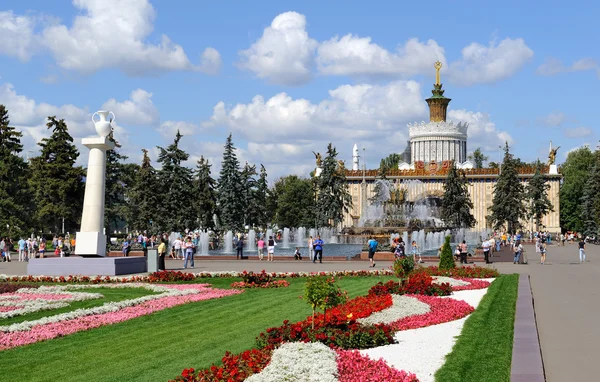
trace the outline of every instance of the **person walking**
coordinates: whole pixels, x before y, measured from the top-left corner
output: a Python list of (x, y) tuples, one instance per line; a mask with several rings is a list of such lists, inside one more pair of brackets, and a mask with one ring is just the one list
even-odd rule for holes
[(313, 263), (316, 263), (317, 257), (319, 258), (319, 262), (322, 263), (322, 259), (324, 242), (321, 239), (320, 235), (317, 235), (317, 239), (313, 241), (313, 245), (315, 252)]
[(18, 242), (18, 250), (19, 262), (27, 261), (25, 248), (26, 244), (26, 242), (23, 238), (19, 238), (21, 239)]
[(541, 259), (540, 260), (540, 264), (543, 265), (545, 264), (547, 248), (547, 243), (543, 241), (541, 241), (539, 245)]
[(165, 262), (165, 258), (167, 250), (167, 248), (166, 244), (164, 240), (160, 240), (162, 241), (158, 247), (158, 256), (159, 254), (158, 269), (161, 270), (166, 270)]
[(312, 262), (314, 259), (314, 254), (313, 241), (313, 237), (311, 236), (309, 236), (308, 242), (308, 246), (309, 258)]
[(261, 260), (262, 261), (264, 257), (264, 252), (265, 242), (261, 236), (258, 241), (257, 243), (258, 253), (259, 260)]
[(277, 245), (275, 239), (274, 241), (273, 236), (269, 236), (267, 251), (268, 249), (268, 256), (267, 261), (273, 261), (274, 253), (275, 246)]
[(520, 260), (521, 255), (523, 250), (523, 247), (520, 241), (516, 241), (514, 245), (514, 254), (515, 252), (514, 260), (514, 264), (518, 264)]
[(40, 258), (44, 258), (45, 253), (46, 249), (46, 243), (45, 238), (43, 238), (40, 240), (39, 249)]
[(580, 263), (585, 262), (586, 260), (586, 255), (585, 253), (586, 245), (585, 241), (582, 236), (578, 244), (579, 252), (579, 258)]
[(482, 246), (484, 255), (485, 263), (488, 264), (490, 263), (489, 259), (490, 249), (491, 245), (489, 240), (485, 240), (487, 241), (483, 241)]
[(372, 236), (368, 242), (368, 255), (370, 263), (370, 267), (375, 267), (374, 259), (374, 255), (376, 251), (378, 244), (377, 240), (373, 237)]

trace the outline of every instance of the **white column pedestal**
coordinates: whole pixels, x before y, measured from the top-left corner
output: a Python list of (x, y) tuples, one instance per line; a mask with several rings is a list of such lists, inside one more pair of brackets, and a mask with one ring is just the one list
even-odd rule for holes
[(557, 165), (554, 164), (549, 166), (549, 174), (552, 175), (558, 175)]
[(104, 231), (105, 178), (106, 162), (106, 151), (114, 148), (114, 143), (110, 141), (107, 137), (94, 137), (92, 138), (84, 138), (81, 143), (90, 149), (86, 180), (84, 200), (80, 232), (76, 232), (76, 254), (82, 256), (106, 256), (106, 237)]

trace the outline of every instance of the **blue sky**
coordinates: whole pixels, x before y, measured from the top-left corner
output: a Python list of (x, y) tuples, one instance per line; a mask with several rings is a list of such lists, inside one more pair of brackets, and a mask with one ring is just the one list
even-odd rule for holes
[[(48, 134), (43, 122), (49, 114), (66, 119), (77, 141), (94, 133), (90, 119), (92, 112), (106, 107), (116, 112), (117, 136), (131, 161), (139, 162), (142, 148), (149, 148), (154, 159), (157, 145), (169, 145), (178, 127), (184, 135), (183, 146), (191, 154), (190, 166), (203, 154), (218, 167), (225, 138), (231, 131), (241, 160), (266, 166), (271, 179), (290, 173), (305, 175), (315, 166), (312, 151), (324, 151), (328, 142), (333, 142), (349, 166), (353, 143), (365, 148), (368, 167), (375, 168), (382, 157), (404, 150), (408, 136), (407, 123), (428, 119), (426, 104), (434, 79), (433, 63), (438, 59), (444, 63), (441, 75), (450, 103), (449, 119), (469, 122), (469, 151), (479, 147), (494, 161), (501, 157), (498, 147), (507, 139), (522, 160), (546, 159), (549, 141), (562, 147), (557, 160), (563, 161), (568, 151), (585, 144), (595, 147), (600, 136), (595, 117), (600, 71), (600, 58), (592, 27), (599, 7), (589, 2), (478, 2), (377, 2), (307, 1), (213, 2), (155, 0), (104, 1), (3, 1), (0, 7), (0, 103), (7, 105), (14, 125), (24, 130), (26, 151), (35, 154), (37, 141)], [(87, 150), (82, 150), (81, 164), (87, 160)]]

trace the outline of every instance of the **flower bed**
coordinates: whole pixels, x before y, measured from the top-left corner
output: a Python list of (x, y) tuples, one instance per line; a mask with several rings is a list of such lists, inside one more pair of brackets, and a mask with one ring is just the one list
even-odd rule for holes
[(487, 268), (473, 265), (475, 266), (460, 267), (449, 269), (440, 269), (436, 266), (424, 267), (414, 271), (420, 273), (425, 273), (431, 276), (446, 276), (454, 278), (494, 278), (499, 277), (499, 272), (495, 269)]
[(278, 288), (287, 287), (290, 285), (288, 281), (284, 280), (275, 280), (270, 282), (262, 283), (258, 283), (236, 282), (232, 283), (230, 286), (234, 288), (248, 289), (249, 288)]
[(433, 296), (413, 295), (413, 297), (429, 305), (430, 311), (422, 315), (417, 315), (403, 318), (389, 324), (394, 330), (399, 331), (419, 328), (451, 321), (462, 318), (473, 312), (474, 308), (466, 302), (452, 299), (453, 298), (441, 298)]
[[(174, 271), (159, 271), (146, 276), (97, 276), (95, 277), (71, 275), (66, 277), (62, 276), (57, 277), (47, 276), (9, 276), (4, 274), (0, 275), (0, 282), (30, 282), (35, 283), (39, 282), (52, 283), (88, 283), (95, 284), (126, 283), (149, 282), (153, 283), (160, 282), (187, 281), (192, 281), (197, 279), (214, 278), (228, 278), (243, 277), (244, 272), (237, 272), (233, 271), (189, 273)], [(267, 273), (270, 277), (277, 278), (297, 278), (318, 276), (330, 276), (339, 277), (344, 276), (359, 277), (382, 276), (392, 276), (395, 274), (390, 270), (346, 270), (348, 271), (296, 272), (273, 272)]]
[(35, 284), (14, 283), (2, 282), (4, 283), (0, 283), (0, 295), (7, 293), (11, 293), (23, 288), (36, 288), (39, 286)]
[(367, 317), (358, 319), (358, 322), (364, 325), (385, 324), (396, 321), (402, 318), (417, 315), (421, 315), (427, 313), (431, 310), (429, 305), (426, 304), (415, 298), (401, 295), (392, 295), (393, 306), (374, 313)]
[[(0, 327), (0, 350), (11, 348), (63, 336), (77, 332), (115, 323), (121, 322), (182, 304), (227, 296), (241, 293), (241, 290), (222, 290), (209, 288), (206, 284), (178, 285), (169, 285), (161, 286), (142, 284), (117, 284), (111, 287), (142, 287), (161, 293), (123, 301), (108, 303), (98, 307), (83, 309), (30, 321)], [(46, 288), (67, 288), (71, 289), (86, 288), (91, 286), (72, 285), (70, 286), (58, 286)]]
[(388, 382), (392, 381), (399, 382), (418, 382), (417, 378), (414, 374), (401, 371), (389, 366), (383, 359), (373, 360), (366, 356), (362, 355), (357, 350), (337, 350), (338, 358), (337, 357), (338, 367), (338, 380), (345, 382)]
[(98, 293), (71, 292), (65, 291), (57, 291), (49, 287), (43, 287), (37, 288), (23, 288), (11, 293), (5, 293), (0, 295), (0, 319), (4, 319), (40, 311), (57, 309), (68, 306), (70, 302), (90, 300), (91, 299), (98, 299), (104, 296)]
[(432, 277), (424, 273), (414, 273), (405, 281), (401, 283), (391, 280), (386, 283), (380, 282), (369, 289), (369, 295), (400, 294), (417, 294), (439, 296), (446, 296), (452, 294), (452, 288), (449, 283), (435, 283)]
[(484, 289), (489, 287), (491, 283), (489, 281), (481, 280), (470, 278), (455, 278), (458, 280), (468, 283), (468, 285), (461, 285), (453, 287), (453, 291), (473, 290), (480, 289)]

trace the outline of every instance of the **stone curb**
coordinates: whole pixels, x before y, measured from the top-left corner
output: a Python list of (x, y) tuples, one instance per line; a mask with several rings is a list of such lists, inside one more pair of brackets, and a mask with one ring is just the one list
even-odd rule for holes
[(518, 294), (514, 327), (514, 333), (511, 369), (511, 382), (545, 382), (545, 376), (534, 310), (534, 303), (529, 280), (529, 275), (521, 274), (519, 278)]

